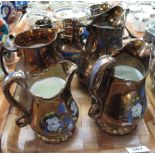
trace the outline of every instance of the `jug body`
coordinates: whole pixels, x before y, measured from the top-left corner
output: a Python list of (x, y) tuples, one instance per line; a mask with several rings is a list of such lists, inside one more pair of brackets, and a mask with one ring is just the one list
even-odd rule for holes
[(89, 33), (88, 38), (86, 42), (85, 49), (81, 56), (81, 61), (80, 66), (78, 70), (78, 74), (81, 81), (85, 84), (88, 82), (88, 75), (93, 65), (99, 57), (105, 54), (113, 55), (116, 51), (122, 48), (122, 39), (124, 30), (125, 20), (125, 10), (123, 10), (120, 6), (116, 6), (112, 8), (108, 8), (102, 13), (93, 17), (92, 21), (87, 27), (87, 29)]
[[(44, 71), (39, 74), (28, 77), (23, 71), (19, 71), (12, 73), (5, 78), (3, 82), (3, 91), (10, 104), (15, 105), (18, 109), (22, 110), (23, 114), (18, 119), (17, 117), (16, 123), (18, 127), (22, 127), (28, 124), (30, 125), (32, 129), (36, 132), (37, 136), (46, 142), (57, 143), (67, 140), (71, 136), (73, 131), (75, 128), (79, 113), (78, 111), (78, 107), (71, 94), (70, 85), (74, 74), (77, 68), (77, 66), (71, 62), (67, 61), (63, 61), (52, 67)], [(28, 107), (26, 107), (20, 103), (19, 103), (12, 97), (10, 95), (9, 89), (13, 82), (20, 84), (26, 89), (28, 93), (31, 97), (31, 102)]]
[[(20, 62), (19, 60), (20, 65), (20, 69), (24, 70), (28, 74), (36, 74), (46, 69), (51, 66), (52, 66), (58, 62), (63, 59), (60, 53), (57, 49), (56, 47), (58, 46), (57, 37), (57, 33), (56, 29), (32, 29), (34, 30), (29, 30), (19, 34), (15, 37), (14, 42), (16, 48), (9, 52), (12, 52), (17, 51), (17, 53), (20, 57)], [(1, 57), (1, 63), (3, 67), (3, 59), (2, 60), (3, 54), (3, 50), (5, 49), (4, 46), (0, 53)], [(8, 74), (4, 66), (3, 68), (6, 75), (7, 74)]]
[(67, 19), (63, 19), (62, 24), (63, 22), (63, 30), (60, 34), (59, 36), (61, 44), (61, 51), (63, 56), (65, 60), (67, 60), (71, 61), (75, 63), (79, 66), (80, 62), (80, 56), (83, 51), (83, 46), (84, 46), (82, 42), (82, 30), (83, 28), (81, 26), (80, 21), (76, 19), (69, 18)]
[(137, 125), (140, 119), (142, 118), (147, 106), (147, 102), (145, 92), (145, 80), (149, 70), (151, 58), (150, 46), (143, 41), (139, 40), (135, 40), (127, 44), (124, 48), (119, 51), (120, 53), (112, 57), (108, 55), (104, 55), (100, 58), (97, 61), (94, 65), (90, 73), (88, 87), (91, 93), (92, 98), (91, 103), (92, 103), (91, 107), (89, 111), (89, 116), (96, 120), (99, 124), (102, 129), (107, 132), (111, 134), (118, 135), (123, 135), (131, 132)]

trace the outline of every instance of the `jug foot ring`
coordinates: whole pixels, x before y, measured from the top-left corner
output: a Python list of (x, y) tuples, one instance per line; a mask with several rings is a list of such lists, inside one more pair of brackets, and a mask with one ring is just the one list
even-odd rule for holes
[(137, 126), (138, 125), (134, 125), (126, 127), (121, 127), (115, 128), (117, 127), (114, 128), (109, 125), (106, 124), (106, 123), (99, 121), (97, 121), (98, 125), (100, 126), (102, 130), (111, 135), (116, 135), (121, 136), (131, 133)]
[(60, 143), (66, 141), (71, 135), (72, 137), (72, 132), (69, 132), (71, 133), (60, 135), (62, 136), (59, 136), (55, 137), (57, 136), (51, 137), (46, 137), (37, 133), (37, 137), (38, 137), (44, 141), (44, 142), (49, 143), (54, 143), (55, 144)]

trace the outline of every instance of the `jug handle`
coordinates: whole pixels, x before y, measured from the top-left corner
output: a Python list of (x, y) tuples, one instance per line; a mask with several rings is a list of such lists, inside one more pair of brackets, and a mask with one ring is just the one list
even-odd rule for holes
[(59, 62), (59, 64), (65, 65), (65, 63), (70, 65), (70, 68), (68, 68), (68, 74), (69, 74), (67, 78), (67, 89), (70, 89), (71, 84), (73, 77), (76, 72), (78, 68), (78, 66), (74, 63), (70, 61), (66, 60), (62, 60), (64, 61)]
[(19, 127), (23, 127), (27, 125), (28, 123), (29, 125), (29, 115), (28, 111), (24, 105), (20, 103), (11, 95), (10, 90), (11, 87), (13, 83), (14, 83), (18, 84), (24, 88), (25, 85), (26, 89), (28, 87), (26, 81), (26, 75), (23, 71), (19, 70), (20, 71), (9, 73), (11, 74), (7, 75), (3, 81), (2, 86), (3, 92), (6, 98), (11, 105), (14, 106), (19, 109), (24, 113), (16, 119), (16, 125)]
[(5, 75), (8, 75), (9, 74), (6, 68), (5, 67), (3, 58), (4, 50), (6, 50), (10, 52), (14, 52), (18, 50), (17, 49), (15, 46), (13, 49), (9, 49), (5, 48), (3, 44), (1, 42), (0, 56), (0, 64), (3, 71)]
[[(107, 95), (112, 79), (113, 69), (112, 71), (112, 66), (115, 62), (115, 59), (109, 55), (103, 55), (103, 56), (99, 58), (95, 64), (93, 66), (88, 77), (88, 88), (91, 95), (91, 107), (88, 112), (89, 116), (95, 119), (99, 118), (103, 111), (105, 102), (106, 100)], [(99, 93), (99, 89), (101, 85), (101, 84), (105, 86), (102, 89), (102, 100), (100, 97)], [(104, 104), (103, 102), (104, 100)]]

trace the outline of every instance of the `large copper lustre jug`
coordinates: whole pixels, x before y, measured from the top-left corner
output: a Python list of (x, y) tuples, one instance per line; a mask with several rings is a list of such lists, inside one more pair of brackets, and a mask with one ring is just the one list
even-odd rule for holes
[(89, 111), (89, 116), (93, 118), (100, 126), (103, 130), (111, 134), (118, 135), (122, 135), (126, 134), (130, 132), (137, 126), (138, 122), (142, 118), (147, 106), (147, 103), (145, 91), (145, 80), (148, 73), (150, 67), (151, 57), (151, 50), (150, 45), (141, 40), (134, 40), (129, 43), (123, 48), (119, 52), (119, 53), (112, 56), (108, 55), (104, 55), (97, 60), (93, 66), (91, 71), (89, 75), (88, 86), (91, 96), (91, 107)]
[(108, 54), (111, 55), (117, 50), (122, 48), (122, 40), (125, 24), (125, 22), (127, 11), (120, 7), (121, 6), (116, 6), (111, 8), (110, 9), (108, 5), (105, 6), (107, 6), (102, 13), (100, 13), (97, 15), (92, 17), (92, 18), (89, 23), (87, 20), (87, 26), (88, 36), (84, 50), (85, 51), (81, 54), (80, 61), (80, 65), (78, 71), (78, 75), (81, 81), (85, 83), (86, 84), (88, 80), (88, 75), (92, 67), (92, 66), (96, 61), (96, 60), (104, 54)]

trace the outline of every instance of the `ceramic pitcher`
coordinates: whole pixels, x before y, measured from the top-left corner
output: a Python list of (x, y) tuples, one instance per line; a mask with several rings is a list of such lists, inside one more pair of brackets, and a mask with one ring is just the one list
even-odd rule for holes
[(80, 78), (82, 82), (86, 84), (88, 80), (88, 75), (92, 66), (96, 61), (98, 58), (104, 54), (108, 54), (112, 55), (115, 51), (122, 48), (122, 41), (123, 33), (125, 25), (126, 14), (127, 14), (126, 10), (125, 10), (119, 6), (116, 6), (110, 9), (108, 5), (105, 5), (104, 10), (104, 12), (100, 13), (98, 14), (100, 15), (93, 16), (89, 23), (87, 22), (87, 30), (89, 34), (86, 43), (84, 50), (85, 51), (81, 54), (80, 61), (80, 65), (78, 71), (79, 78)]
[[(3, 81), (3, 91), (5, 96), (11, 105), (16, 107), (24, 113), (16, 119), (16, 125), (19, 127), (23, 127), (29, 124), (39, 137), (48, 142), (57, 143), (67, 140), (71, 136), (76, 124), (77, 119), (79, 114), (77, 105), (72, 96), (70, 88), (71, 83), (73, 76), (77, 69), (77, 67), (74, 63), (67, 61), (61, 61), (53, 67), (51, 67), (44, 71), (38, 74), (32, 76), (28, 76), (25, 72), (20, 70), (15, 72), (10, 73)], [(9, 89), (13, 83), (16, 83), (23, 87), (27, 92), (27, 97), (31, 99), (28, 100), (30, 101), (29, 106), (25, 106), (25, 104), (19, 103), (15, 98), (11, 96)]]
[(62, 21), (63, 25), (63, 30), (60, 34), (59, 36), (61, 49), (62, 54), (65, 59), (71, 61), (75, 63), (79, 66), (80, 60), (80, 56), (83, 51), (83, 47), (84, 45), (82, 41), (82, 29), (80, 21), (76, 19), (68, 18), (69, 19), (65, 19)]
[[(35, 29), (26, 31), (17, 35), (14, 40), (14, 43), (15, 47), (10, 49), (6, 49), (10, 51), (11, 52), (15, 52), (16, 50), (19, 57), (20, 55), (20, 59), (19, 64), (20, 68), (29, 74), (35, 74), (41, 72), (41, 71), (46, 69), (51, 66), (55, 65), (55, 64), (63, 59), (58, 49), (57, 32), (57, 30), (55, 29), (41, 28), (39, 29)], [(7, 75), (8, 73), (5, 68), (3, 64), (3, 52), (5, 49), (5, 47), (3, 47), (0, 52), (0, 59), (1, 65), (5, 74)]]
[(89, 111), (89, 116), (94, 119), (100, 126), (103, 130), (110, 134), (117, 135), (123, 135), (128, 133), (132, 131), (137, 125), (138, 121), (142, 118), (147, 106), (145, 91), (145, 80), (148, 73), (151, 60), (150, 45), (141, 40), (135, 40), (130, 42), (116, 54), (113, 57), (109, 55), (104, 55), (97, 60), (93, 66), (91, 71), (89, 75), (88, 86), (91, 96), (91, 107)]

